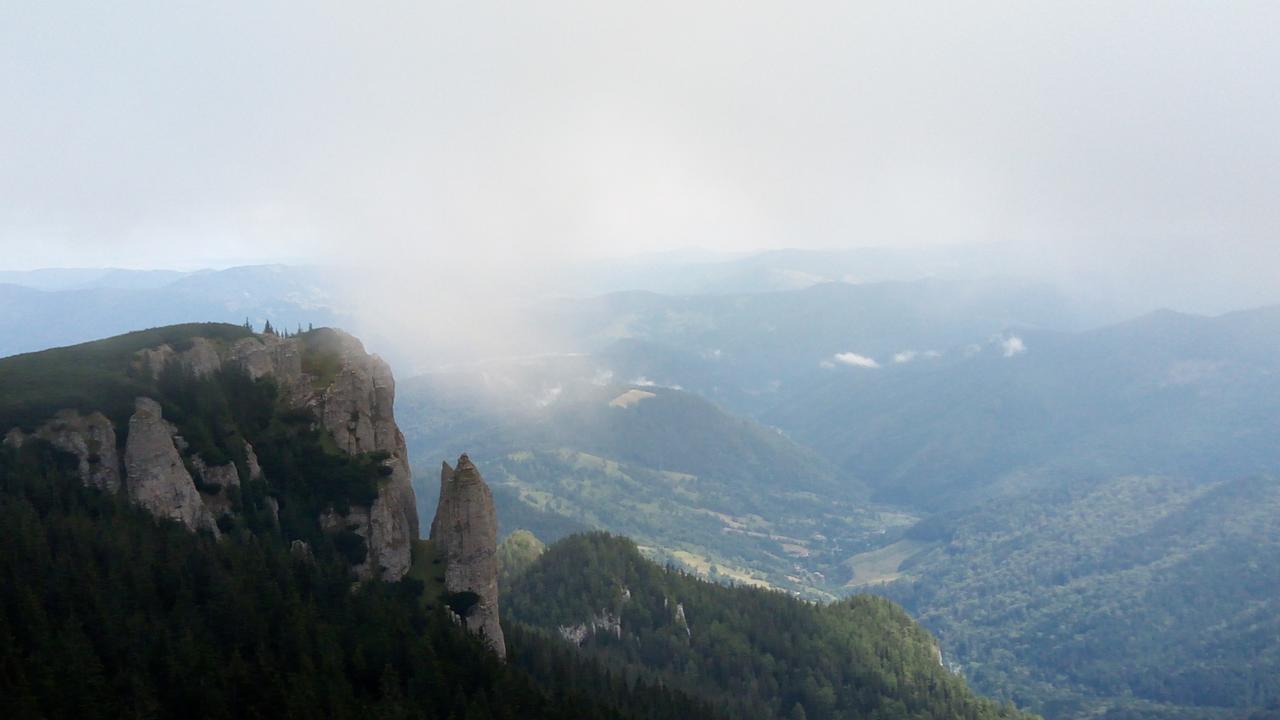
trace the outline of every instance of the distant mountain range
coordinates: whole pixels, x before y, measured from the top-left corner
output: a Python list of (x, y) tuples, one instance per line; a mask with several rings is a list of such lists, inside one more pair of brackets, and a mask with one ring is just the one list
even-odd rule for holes
[(1020, 329), (992, 345), (954, 350), (936, 359), (897, 364), (862, 372), (838, 372), (814, 379), (762, 414), (763, 419), (784, 429), (874, 488), (879, 498), (936, 510), (1068, 475), (1173, 474), (1216, 480), (1256, 473), (1280, 473), (1280, 425), (1274, 421), (1280, 398), (1280, 306), (1209, 318), (1161, 312), (1099, 330), (1070, 334)]
[(268, 319), (279, 328), (338, 325), (342, 314), (336, 309), (327, 272), (318, 269), (283, 266), (251, 266), (218, 271), (183, 273), (164, 271), (102, 270), (58, 270), (0, 273), (0, 356), (71, 344), (106, 337), (141, 328), (199, 321), (242, 323), (247, 319), (259, 328)]

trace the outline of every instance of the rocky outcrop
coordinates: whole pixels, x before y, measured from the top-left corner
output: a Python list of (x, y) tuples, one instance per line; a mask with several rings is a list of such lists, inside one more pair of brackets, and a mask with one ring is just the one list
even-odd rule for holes
[[(631, 601), (631, 592), (626, 586), (622, 586), (616, 603), (617, 611), (603, 608), (586, 621), (575, 625), (562, 625), (557, 627), (557, 631), (563, 639), (580, 647), (589, 639), (597, 633), (605, 633), (613, 635), (618, 639), (622, 639), (623, 633), (621, 607)], [(683, 612), (682, 607), (679, 611), (681, 620), (683, 620)], [(664, 597), (664, 607), (668, 606), (667, 601)]]
[(367, 541), (367, 559), (354, 569), (359, 577), (398, 580), (409, 570), (412, 541), (419, 535), (418, 517), (405, 440), (394, 419), (395, 382), (389, 366), (379, 356), (368, 354), (358, 339), (336, 330), (321, 329), (302, 337), (284, 338), (267, 334), (242, 339), (231, 345), (228, 361), (242, 367), (253, 379), (269, 376), (278, 383), (288, 405), (311, 411), (341, 450), (351, 454), (382, 452), (387, 456), (383, 462), (389, 473), (380, 485), (377, 497), (369, 508), (353, 508), (345, 517), (324, 519), (332, 527), (351, 527)]
[(262, 479), (262, 471), (256, 454), (251, 443), (245, 442), (246, 467), (251, 481), (257, 481)]
[(603, 609), (586, 622), (571, 626), (563, 625), (557, 628), (558, 632), (563, 639), (581, 647), (593, 634), (602, 632), (614, 635), (618, 639), (622, 639), (622, 630), (621, 617)]
[[(243, 338), (226, 347), (199, 338), (183, 353), (175, 353), (168, 345), (139, 352), (139, 363), (156, 373), (173, 360), (200, 376), (227, 364), (240, 367), (253, 379), (269, 377), (276, 382), (287, 405), (313, 413), (322, 429), (329, 433), (339, 449), (350, 454), (385, 453), (386, 475), (371, 506), (352, 508), (346, 515), (320, 518), (329, 528), (350, 528), (366, 540), (367, 559), (353, 569), (360, 579), (379, 578), (398, 581), (409, 569), (412, 541), (418, 537), (419, 526), (406, 445), (394, 418), (395, 383), (389, 365), (378, 356), (368, 354), (358, 339), (336, 330), (320, 329), (304, 336), (284, 338), (270, 333)], [(246, 460), (250, 476), (260, 475), (256, 458), (249, 447)]]
[(218, 346), (211, 340), (199, 337), (192, 339), (190, 347), (180, 353), (168, 344), (142, 350), (137, 353), (137, 364), (152, 376), (157, 376), (171, 362), (176, 362), (185, 370), (199, 377), (210, 375), (222, 366), (222, 358)]
[[(400, 580), (409, 569), (412, 543), (419, 535), (418, 518), (405, 441), (394, 419), (395, 382), (388, 364), (377, 356), (368, 354), (358, 339), (336, 330), (321, 329), (298, 336), (254, 335), (233, 341), (195, 337), (182, 342), (141, 349), (134, 354), (131, 371), (136, 376), (155, 378), (174, 365), (197, 377), (206, 377), (226, 367), (242, 368), (253, 380), (269, 377), (279, 389), (283, 404), (310, 413), (338, 450), (351, 454), (379, 453), (383, 469), (376, 496), (368, 506), (352, 506), (340, 516), (332, 507), (317, 520), (335, 532), (355, 531), (364, 541), (367, 552), (353, 570), (360, 579)], [(123, 488), (131, 499), (160, 517), (175, 519), (188, 527), (218, 533), (215, 518), (232, 511), (231, 489), (243, 480), (235, 463), (210, 465), (196, 454), (163, 418), (159, 402), (139, 397), (128, 428), (123, 466), (117, 450), (116, 429), (102, 413), (82, 415), (66, 410), (32, 433), (79, 458), (80, 474), (85, 483), (113, 491)], [(249, 481), (264, 479), (254, 447), (245, 443), (243, 468)], [(20, 446), (28, 436), (16, 428), (5, 435), (4, 443)], [(278, 523), (278, 500), (268, 496), (266, 501)]]
[(219, 531), (180, 455), (174, 439), (174, 428), (163, 419), (160, 405), (150, 398), (138, 397), (135, 404), (135, 411), (130, 419), (125, 451), (126, 489), (131, 500), (158, 516), (175, 520), (193, 530), (206, 529), (217, 535)]
[(298, 338), (281, 338), (274, 335), (265, 334), (241, 339), (234, 343), (230, 350), (230, 361), (242, 367), (254, 380), (270, 375), (287, 387), (299, 380), (302, 374), (302, 350)]
[(223, 465), (215, 466), (208, 465), (197, 455), (192, 460), (192, 465), (201, 480), (201, 484), (211, 489), (219, 490), (232, 487), (238, 487), (240, 483), (239, 473), (234, 463), (230, 462)]
[(505, 641), (499, 620), (497, 570), (497, 525), (495, 508), (491, 492), (476, 468), (465, 453), (458, 460), (456, 469), (443, 462), (439, 503), (431, 528), (430, 536), (445, 564), (445, 586), (448, 593), (474, 593), (478, 599), (466, 609), (462, 622), (469, 631), (482, 634), (501, 657), (505, 657)]
[(54, 418), (39, 427), (30, 436), (24, 435), (21, 430), (15, 428), (6, 437), (6, 443), (15, 446), (21, 446), (28, 437), (35, 437), (46, 441), (61, 451), (74, 455), (77, 459), (79, 478), (87, 485), (111, 492), (117, 491), (120, 487), (120, 467), (116, 434), (112, 423), (100, 411), (82, 415), (74, 410), (65, 410), (56, 414)]
[(378, 495), (368, 511), (367, 539), (369, 556), (366, 566), (359, 570), (365, 574), (393, 580), (402, 577), (409, 570), (412, 541), (419, 535), (418, 517), (405, 440), (394, 419), (395, 382), (389, 367), (379, 356), (365, 354), (359, 342), (349, 336), (340, 336), (339, 355), (343, 363), (329, 383), (318, 390), (294, 390), (294, 400), (312, 409), (323, 428), (329, 431), (339, 448), (351, 454), (368, 453), (384, 453), (388, 457), (382, 462), (390, 473), (379, 487)]
[[(198, 454), (191, 458), (191, 464), (194, 471), (194, 478), (200, 479), (197, 488), (201, 493), (206, 506), (215, 519), (232, 511), (231, 488), (238, 488), (240, 484), (239, 471), (233, 462), (215, 466), (208, 465)], [(245, 442), (246, 452), (251, 452), (251, 446)]]
[(686, 636), (691, 638), (691, 630), (688, 623), (684, 608), (682, 603), (677, 603), (674, 618), (676, 624), (686, 632)]

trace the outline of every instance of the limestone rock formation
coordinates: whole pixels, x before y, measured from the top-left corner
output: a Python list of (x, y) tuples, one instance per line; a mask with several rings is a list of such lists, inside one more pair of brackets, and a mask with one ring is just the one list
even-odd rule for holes
[(302, 376), (301, 351), (298, 340), (265, 334), (242, 339), (233, 344), (230, 351), (230, 360), (244, 368), (253, 379), (257, 379), (271, 374), (279, 382), (287, 386), (297, 381)]
[(245, 442), (246, 465), (248, 470), (250, 481), (262, 480), (262, 471), (256, 454), (251, 443)]
[(220, 488), (238, 487), (240, 483), (239, 475), (235, 464), (231, 462), (217, 466), (209, 466), (197, 455), (192, 459), (192, 464), (204, 485)]
[(126, 487), (131, 500), (158, 516), (177, 520), (192, 530), (207, 529), (217, 535), (218, 529), (175, 445), (173, 427), (163, 419), (160, 405), (150, 398), (138, 397), (135, 404), (135, 411), (130, 419), (125, 451)]
[(165, 344), (140, 351), (137, 356), (138, 364), (154, 377), (158, 375), (170, 361), (176, 361), (181, 367), (199, 377), (210, 375), (221, 367), (222, 359), (217, 345), (208, 339), (199, 337), (192, 339), (190, 348), (178, 353), (171, 345)]
[[(238, 470), (233, 462), (215, 466), (208, 465), (197, 453), (191, 460), (191, 464), (200, 483), (197, 487), (201, 492), (206, 506), (215, 518), (232, 511), (231, 488), (239, 487), (241, 483)], [(246, 452), (251, 452), (251, 446), (245, 442)]]
[(456, 469), (449, 466), (447, 462), (442, 465), (440, 497), (430, 536), (445, 564), (445, 586), (448, 593), (472, 593), (478, 598), (465, 612), (462, 622), (468, 630), (483, 634), (500, 657), (505, 657), (505, 641), (499, 620), (496, 548), (497, 544), (497, 525), (495, 508), (491, 492), (478, 471), (464, 453), (458, 460)]
[[(419, 526), (406, 445), (394, 418), (395, 383), (389, 365), (378, 356), (368, 354), (358, 339), (337, 330), (321, 329), (302, 337), (285, 338), (267, 333), (238, 340), (220, 354), (215, 344), (199, 338), (186, 352), (175, 355), (166, 345), (139, 353), (140, 362), (157, 372), (172, 356), (194, 373), (211, 372), (226, 363), (241, 367), (254, 379), (270, 376), (277, 383), (287, 405), (312, 412), (340, 449), (351, 454), (383, 452), (388, 474), (370, 508), (353, 508), (344, 516), (321, 518), (330, 528), (351, 528), (366, 540), (368, 555), (355, 570), (358, 577), (398, 580), (409, 570), (412, 541), (418, 537)], [(250, 475), (261, 474), (251, 448), (246, 453)]]
[(310, 408), (341, 449), (351, 454), (381, 452), (387, 455), (384, 465), (390, 473), (380, 485), (377, 497), (368, 511), (366, 539), (369, 551), (368, 561), (357, 571), (367, 576), (377, 575), (390, 580), (399, 579), (409, 570), (412, 541), (419, 536), (418, 518), (405, 440), (394, 419), (395, 382), (389, 367), (379, 356), (366, 354), (356, 338), (335, 333), (336, 354), (342, 363), (328, 384), (317, 389), (311, 375), (306, 375), (308, 382), (291, 387), (293, 401)]
[(593, 634), (602, 632), (614, 635), (618, 639), (622, 639), (622, 630), (621, 617), (606, 610), (602, 610), (587, 621), (574, 625), (562, 625), (557, 628), (558, 632), (563, 639), (581, 647)]
[[(54, 418), (36, 429), (31, 436), (47, 441), (58, 449), (73, 455), (78, 459), (78, 473), (81, 480), (87, 485), (111, 492), (117, 491), (120, 487), (119, 459), (116, 434), (112, 423), (100, 411), (84, 415), (74, 410), (65, 410), (56, 414)], [(6, 437), (6, 443), (20, 447), (27, 437), (16, 427)]]
[[(254, 335), (231, 342), (197, 336), (179, 345), (164, 344), (136, 351), (130, 371), (156, 378), (173, 363), (200, 378), (226, 367), (241, 367), (253, 380), (269, 377), (277, 384), (283, 404), (311, 413), (339, 450), (351, 454), (380, 453), (384, 470), (374, 501), (367, 507), (355, 506), (340, 516), (332, 508), (318, 519), (325, 528), (335, 531), (353, 531), (366, 541), (365, 560), (352, 569), (360, 579), (400, 580), (409, 570), (412, 543), (419, 535), (418, 518), (405, 440), (394, 419), (395, 382), (388, 364), (377, 356), (367, 353), (359, 340), (338, 330), (320, 329), (301, 336)], [(128, 424), (123, 465), (117, 449), (116, 429), (102, 413), (61, 412), (31, 434), (79, 458), (79, 474), (85, 483), (114, 492), (123, 488), (129, 498), (158, 516), (174, 519), (193, 529), (207, 529), (218, 535), (216, 518), (232, 510), (229, 488), (239, 485), (242, 479), (234, 462), (213, 466), (189, 450), (187, 443), (163, 417), (160, 403), (141, 396)], [(244, 467), (249, 481), (264, 479), (253, 445), (244, 444)], [(4, 435), (5, 444), (21, 446), (28, 437), (17, 427)], [(278, 502), (271, 496), (265, 499), (278, 523)]]

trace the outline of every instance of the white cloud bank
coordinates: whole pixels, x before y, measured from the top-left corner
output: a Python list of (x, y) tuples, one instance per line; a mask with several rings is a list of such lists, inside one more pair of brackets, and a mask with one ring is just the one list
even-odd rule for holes
[(837, 363), (855, 367), (868, 368), (879, 368), (880, 364), (873, 358), (852, 352), (842, 352), (833, 356), (832, 360)]
[(905, 350), (894, 354), (893, 359), (894, 364), (906, 364), (918, 359), (935, 359), (941, 357), (942, 353), (936, 350), (916, 351), (918, 350)]

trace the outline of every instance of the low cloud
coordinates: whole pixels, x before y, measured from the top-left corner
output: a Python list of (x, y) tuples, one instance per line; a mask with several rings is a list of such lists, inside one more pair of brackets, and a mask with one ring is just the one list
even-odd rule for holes
[(644, 376), (640, 376), (631, 380), (628, 384), (639, 387), (661, 387), (676, 390), (684, 390), (682, 385), (673, 383), (669, 384), (659, 383), (652, 380)]
[(539, 397), (535, 401), (538, 407), (547, 407), (556, 402), (563, 390), (562, 386), (558, 384), (552, 387), (545, 388)]
[(903, 364), (911, 362), (916, 359), (919, 354), (916, 350), (907, 350), (896, 353), (893, 357), (893, 362), (897, 364)]
[(1011, 358), (1015, 356), (1026, 352), (1027, 348), (1023, 340), (1017, 336), (1010, 336), (1010, 337), (1002, 339), (1001, 344), (1002, 353), (1005, 358)]
[(852, 352), (844, 352), (833, 355), (833, 360), (838, 363), (855, 367), (870, 368), (879, 368), (880, 364), (873, 358)]
[(923, 351), (911, 350), (905, 350), (894, 354), (892, 359), (894, 363), (899, 364), (909, 363), (918, 359), (935, 359), (941, 357), (942, 353), (936, 350), (927, 350)]

